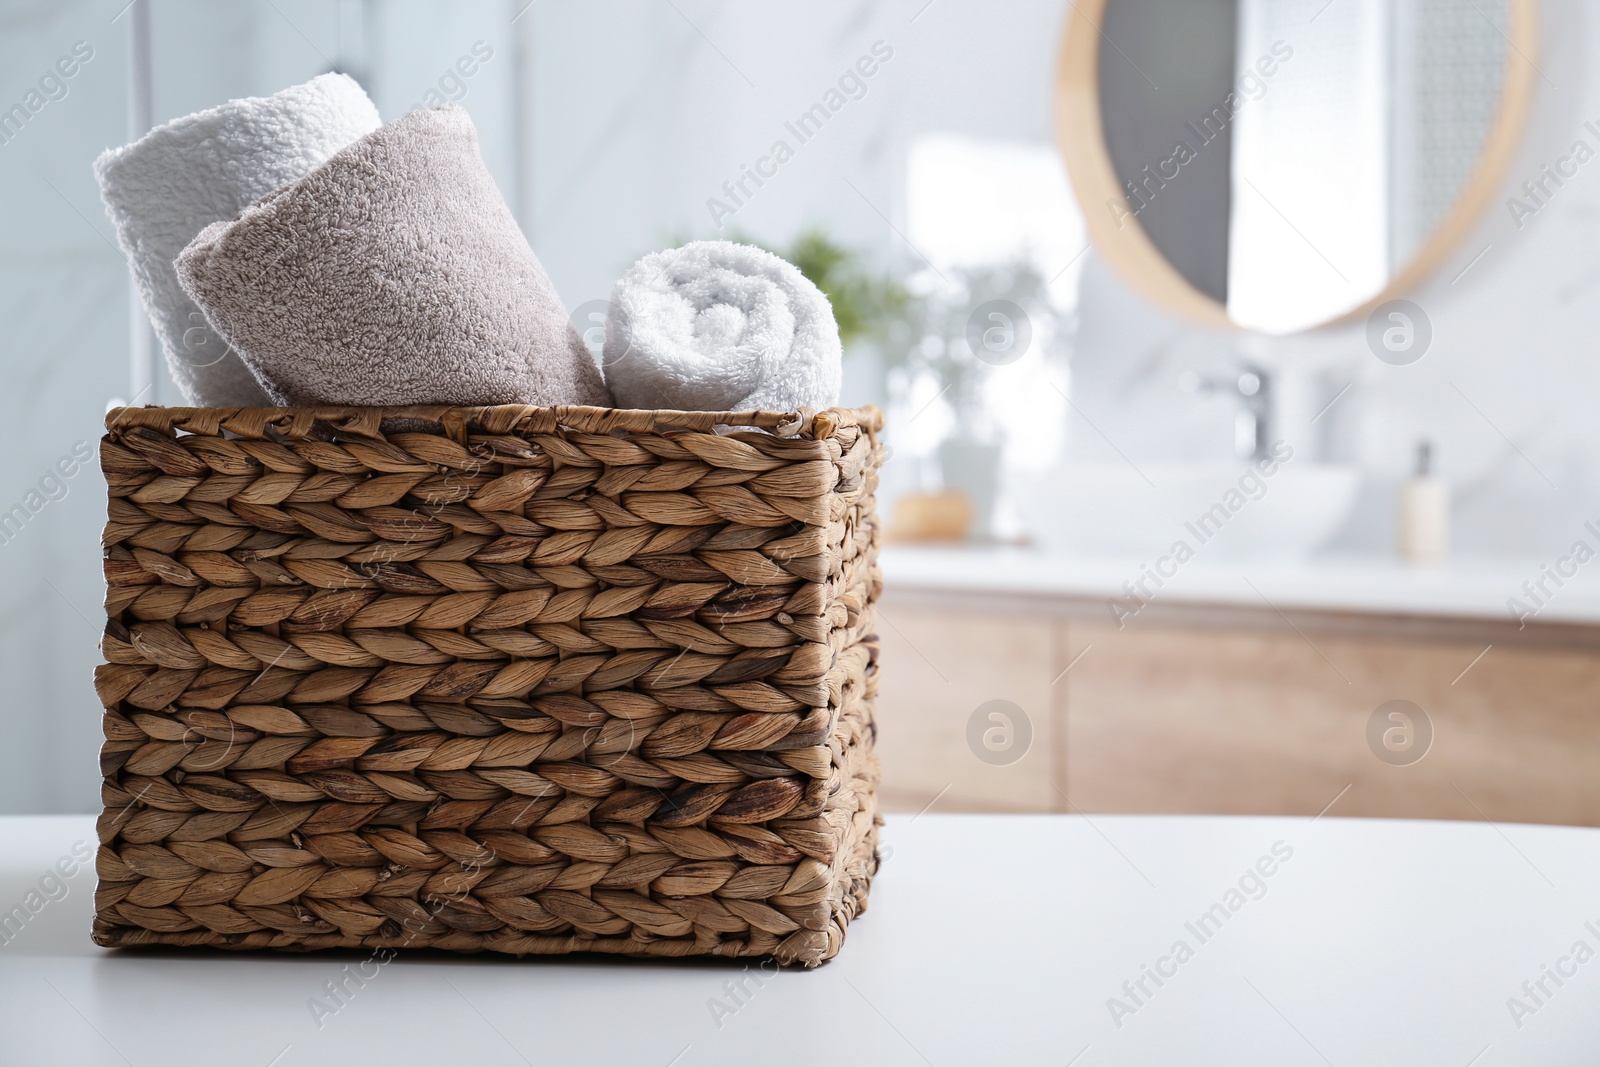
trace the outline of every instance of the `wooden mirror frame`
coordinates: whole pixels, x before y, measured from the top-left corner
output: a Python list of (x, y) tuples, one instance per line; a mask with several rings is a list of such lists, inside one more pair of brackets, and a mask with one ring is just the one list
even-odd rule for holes
[[(1167, 261), (1132, 212), (1124, 216), (1125, 225), (1114, 224), (1105, 205), (1113, 199), (1126, 204), (1104, 137), (1098, 86), (1098, 64), (1104, 11), (1109, 0), (1069, 0), (1057, 77), (1056, 124), (1060, 150), (1092, 244), (1127, 284), (1160, 307), (1199, 326), (1232, 331), (1248, 330), (1228, 317), (1226, 305), (1197, 289)], [(1537, 74), (1537, 0), (1507, 0), (1511, 20), (1500, 99), (1476, 167), (1436, 227), (1409, 262), (1368, 300), (1333, 318), (1304, 327), (1303, 332), (1344, 323), (1367, 314), (1378, 305), (1414, 289), (1441, 266), (1483, 216), (1509, 170), (1527, 122)]]

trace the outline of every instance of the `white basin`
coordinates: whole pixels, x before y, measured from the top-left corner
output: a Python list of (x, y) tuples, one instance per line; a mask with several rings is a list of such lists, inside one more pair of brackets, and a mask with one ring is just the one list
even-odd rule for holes
[(1017, 477), (1015, 494), (1019, 512), (1034, 540), (1048, 551), (1141, 560), (1172, 553), (1181, 541), (1196, 559), (1290, 559), (1303, 557), (1323, 546), (1339, 528), (1350, 511), (1359, 483), (1359, 471), (1353, 466), (1298, 464), (1292, 459), (1265, 472), (1250, 464), (1117, 463), (1068, 465), (1047, 474)]

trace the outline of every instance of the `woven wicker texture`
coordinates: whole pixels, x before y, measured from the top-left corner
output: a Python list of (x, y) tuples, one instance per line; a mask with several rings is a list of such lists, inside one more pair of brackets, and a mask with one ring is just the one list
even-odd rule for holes
[(95, 939), (100, 945), (210, 945), (229, 948), (424, 947), (461, 951), (756, 956), (812, 966), (836, 954), (877, 867), (874, 739), (878, 411), (788, 414), (510, 408), (114, 409), (100, 451), (111, 500), (104, 544), (108, 621), (96, 683), (106, 714)]

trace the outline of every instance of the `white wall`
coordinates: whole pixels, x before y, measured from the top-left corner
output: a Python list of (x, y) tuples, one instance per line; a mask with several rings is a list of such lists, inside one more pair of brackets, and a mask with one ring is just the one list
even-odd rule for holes
[[(97, 443), (106, 398), (127, 388), (126, 272), (101, 210), (89, 162), (96, 149), (121, 140), (125, 76), (122, 27), (108, 24), (118, 6), (37, 2), (0, 6), (0, 108), (17, 102), (76, 40), (88, 41), (95, 55), (69, 82), (66, 98), (46, 104), (14, 139), (0, 146), (0, 421), (0, 511), (27, 500), (54, 463), (78, 442)], [(102, 623), (99, 534), (105, 520), (104, 486), (95, 463), (66, 482), (67, 496), (44, 505), (0, 550), (0, 761), (0, 811), (89, 810), (97, 796), (95, 767), (100, 711), (91, 681)]]
[(920, 133), (952, 131), (996, 139), (1052, 141), (1051, 92), (1056, 44), (1065, 6), (1055, 0), (1017, 0), (1000, 7), (957, 0), (862, 0), (799, 4), (680, 1), (606, 0), (581, 4), (544, 0), (526, 16), (535, 25), (533, 140), (538, 204), (532, 227), (534, 243), (569, 303), (605, 296), (613, 279), (636, 258), (674, 236), (708, 237), (718, 233), (705, 202), (784, 136), (784, 124), (818, 101), (844, 71), (881, 40), (894, 54), (869, 81), (866, 97), (850, 102), (724, 225), (767, 238), (782, 238), (809, 222), (823, 222), (847, 240), (915, 265), (919, 259), (891, 230), (883, 215), (904, 231), (901, 175), (907, 144)]

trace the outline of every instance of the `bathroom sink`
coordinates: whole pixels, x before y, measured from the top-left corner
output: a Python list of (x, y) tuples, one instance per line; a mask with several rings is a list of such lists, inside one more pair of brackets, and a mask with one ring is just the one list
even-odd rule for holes
[(1017, 478), (1017, 508), (1035, 542), (1048, 551), (1149, 561), (1149, 557), (1175, 554), (1181, 541), (1195, 559), (1291, 559), (1305, 556), (1323, 546), (1336, 532), (1351, 509), (1360, 479), (1354, 466), (1295, 464), (1292, 460), (1264, 473), (1251, 464), (1118, 463), (1068, 465), (1047, 473)]

